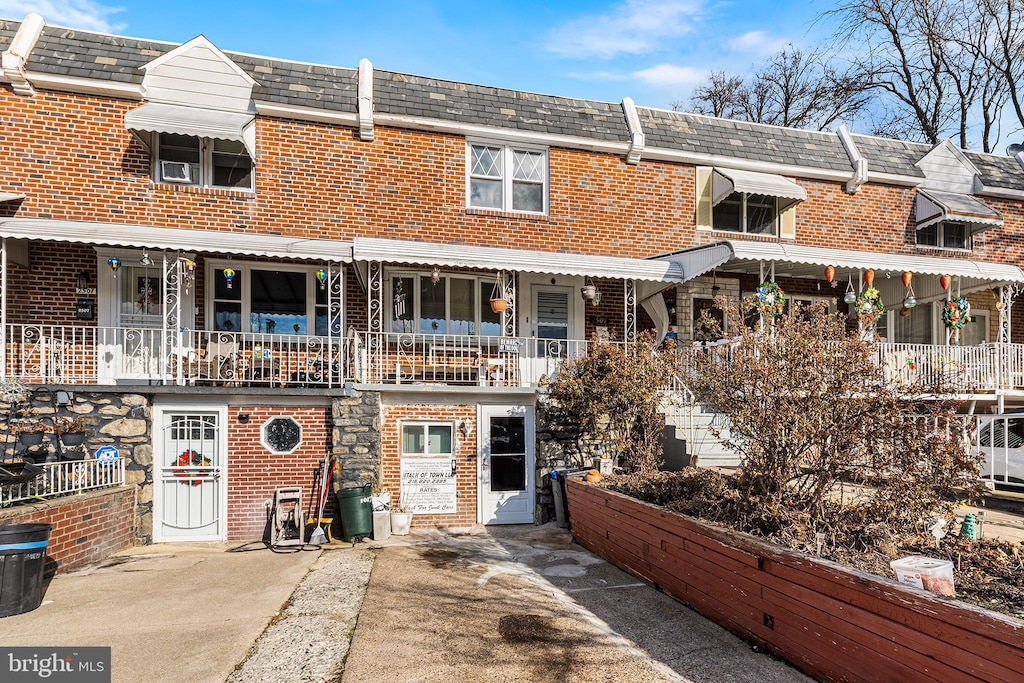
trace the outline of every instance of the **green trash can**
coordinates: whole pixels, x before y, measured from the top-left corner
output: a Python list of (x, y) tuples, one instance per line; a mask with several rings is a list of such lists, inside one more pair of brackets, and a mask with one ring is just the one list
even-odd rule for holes
[(38, 608), (42, 600), (46, 549), (51, 529), (51, 523), (29, 523), (0, 526), (0, 617), (4, 617), (30, 611)]
[(344, 488), (339, 490), (336, 495), (337, 501), (337, 509), (340, 513), (342, 536), (346, 542), (354, 542), (372, 535), (373, 528), (371, 494), (371, 486), (363, 486), (352, 488)]

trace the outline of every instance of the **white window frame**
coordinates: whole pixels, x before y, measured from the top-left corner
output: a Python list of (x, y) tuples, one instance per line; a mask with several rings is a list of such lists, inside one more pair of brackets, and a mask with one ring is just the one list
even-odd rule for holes
[[(973, 251), (973, 234), (970, 228), (969, 224), (958, 221), (941, 221), (920, 230), (915, 230), (915, 244), (919, 247), (929, 249), (940, 249), (948, 251), (961, 252), (968, 252)], [(965, 234), (965, 247), (950, 247), (945, 245), (945, 230), (947, 223), (952, 223), (963, 227)], [(936, 231), (936, 240), (937, 244), (933, 245), (920, 243), (919, 238), (921, 231), (931, 227), (935, 227)]]
[[(399, 433), (399, 449), (401, 458), (454, 458), (457, 448), (456, 437), (457, 433), (456, 424), (452, 421), (401, 420), (398, 425)], [(450, 433), (450, 439), (451, 451), (446, 453), (429, 453), (429, 431), (430, 427), (443, 427), (448, 429)], [(404, 436), (407, 427), (415, 427), (422, 428), (424, 437), (424, 451), (418, 452), (406, 451), (405, 447)]]
[[(780, 233), (781, 219), (781, 213), (779, 209), (778, 197), (773, 197), (770, 195), (762, 195), (774, 200), (774, 207), (773, 230), (769, 232), (749, 232), (748, 210), (747, 209), (749, 193), (745, 192), (733, 192), (718, 203), (711, 207), (712, 229), (718, 231), (735, 234), (748, 234), (760, 236), (764, 236), (779, 237)], [(730, 228), (721, 227), (715, 223), (715, 210), (723, 203), (730, 200), (735, 194), (740, 196), (740, 210), (741, 230), (734, 230)]]
[[(468, 208), (476, 210), (510, 212), (532, 215), (547, 215), (549, 208), (549, 190), (550, 186), (549, 167), (549, 147), (515, 144), (491, 140), (467, 140), (466, 149), (466, 178), (465, 201)], [(516, 182), (537, 183), (513, 178), (513, 160), (515, 151), (541, 154), (543, 159), (542, 180), (542, 208), (539, 212), (513, 208), (513, 187)], [(472, 172), (472, 152), (474, 147), (496, 147), (501, 149), (501, 159), (500, 163), (501, 179), (488, 176), (475, 176)], [(474, 178), (493, 180), (500, 180), (502, 184), (502, 207), (476, 206), (472, 204), (472, 182)]]
[(163, 184), (251, 192), (255, 192), (255, 182), (256, 168), (255, 161), (245, 152), (251, 163), (250, 182), (248, 187), (221, 185), (213, 185), (214, 171), (213, 161), (215, 142), (214, 138), (198, 136), (186, 136), (199, 140), (200, 153), (199, 168), (199, 177), (188, 182), (164, 180), (162, 173), (161, 133), (153, 133), (152, 149), (153, 149), (151, 173), (156, 182)]
[[(411, 311), (417, 327), (408, 334), (431, 334), (495, 338), (503, 336), (503, 325), (499, 324), (499, 332), (494, 335), (485, 335), (480, 332), (483, 322), (480, 316), (487, 288), (494, 286), (494, 274), (461, 273), (453, 273), (446, 272), (441, 275), (448, 281), (453, 279), (474, 280), (474, 291), (480, 298), (474, 307), (475, 318), (474, 322), (477, 332), (470, 334), (455, 333), (448, 331), (451, 323), (451, 285), (445, 287), (445, 311), (446, 331), (424, 332), (418, 327), (422, 316), (420, 296), (420, 288), (417, 281), (413, 287), (413, 291), (406, 293), (406, 308)], [(394, 309), (394, 279), (398, 277), (407, 278), (431, 278), (430, 271), (406, 270), (387, 270), (385, 274), (387, 290), (386, 330), (392, 331), (395, 320)]]
[[(252, 278), (249, 271), (256, 270), (266, 270), (288, 272), (300, 272), (306, 274), (306, 336), (324, 336), (316, 334), (316, 296), (319, 283), (315, 274), (324, 265), (281, 264), (272, 262), (240, 261), (225, 259), (207, 259), (205, 266), (206, 275), (204, 328), (209, 331), (217, 331), (215, 316), (216, 271), (231, 268), (239, 274), (245, 274), (240, 279), (240, 294), (242, 329), (236, 330), (218, 330), (229, 333), (252, 333), (249, 324), (251, 317), (251, 292)], [(328, 337), (342, 337), (344, 329), (330, 333), (330, 296), (325, 308), (327, 308)], [(286, 332), (275, 332), (273, 334), (292, 337), (297, 336)], [(341, 291), (345, 292), (344, 275), (342, 271)], [(264, 331), (257, 334), (271, 334)]]

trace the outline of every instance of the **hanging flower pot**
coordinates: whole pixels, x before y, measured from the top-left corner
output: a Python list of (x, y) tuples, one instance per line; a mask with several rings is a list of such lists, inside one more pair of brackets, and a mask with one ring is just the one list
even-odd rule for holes
[(502, 313), (507, 309), (508, 301), (504, 296), (505, 289), (503, 279), (503, 271), (499, 271), (496, 275), (496, 280), (491, 292), (490, 301), (492, 312), (497, 313)]
[(504, 298), (495, 298), (490, 300), (490, 305), (493, 313), (503, 313), (507, 309), (508, 303)]
[(596, 286), (593, 284), (588, 284), (581, 287), (581, 295), (584, 300), (589, 301), (593, 301), (596, 296)]

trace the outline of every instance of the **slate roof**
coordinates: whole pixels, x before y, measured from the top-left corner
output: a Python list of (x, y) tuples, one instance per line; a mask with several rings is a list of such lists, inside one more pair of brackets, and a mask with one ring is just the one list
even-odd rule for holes
[(378, 113), (433, 118), (443, 120), (550, 134), (586, 137), (607, 141), (629, 142), (629, 133), (620, 104), (580, 100), (449, 81), (376, 70), (374, 81), (374, 111)]
[(876, 137), (857, 135), (853, 135), (854, 143), (862, 155), (868, 162), (869, 172), (875, 172), (913, 177), (924, 178), (924, 173), (914, 164), (930, 151), (931, 146), (922, 144)]
[(644, 108), (640, 107), (638, 112), (646, 139), (646, 146), (767, 162), (851, 172), (852, 165), (836, 134), (785, 128), (710, 117), (681, 112)]
[[(522, 131), (627, 143), (630, 137), (620, 104), (574, 99), (375, 70), (374, 75), (374, 112)], [(836, 134), (757, 124), (642, 107), (637, 108), (648, 147), (851, 173), (853, 168)], [(178, 46), (172, 43), (101, 34), (47, 25), (29, 59), (29, 71), (140, 84), (144, 73), (140, 67)], [(358, 70), (234, 53), (225, 53), (260, 84), (252, 91), (255, 101), (339, 111), (356, 112)], [(873, 172), (923, 178), (923, 172), (914, 164), (932, 148), (927, 145), (855, 134), (854, 140)], [(988, 187), (1024, 190), (1024, 172), (1012, 158), (966, 151)], [(21, 23), (13, 20), (0, 20), (0, 48), (8, 44)]]

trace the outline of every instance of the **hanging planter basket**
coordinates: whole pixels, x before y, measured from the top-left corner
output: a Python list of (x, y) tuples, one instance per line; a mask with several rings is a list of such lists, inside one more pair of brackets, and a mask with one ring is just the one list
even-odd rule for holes
[(493, 313), (502, 313), (507, 310), (508, 302), (504, 298), (493, 298), (489, 301)]
[(491, 293), (490, 304), (493, 313), (502, 313), (506, 311), (508, 306), (508, 301), (504, 295), (503, 271), (499, 271), (496, 275), (495, 283)]

